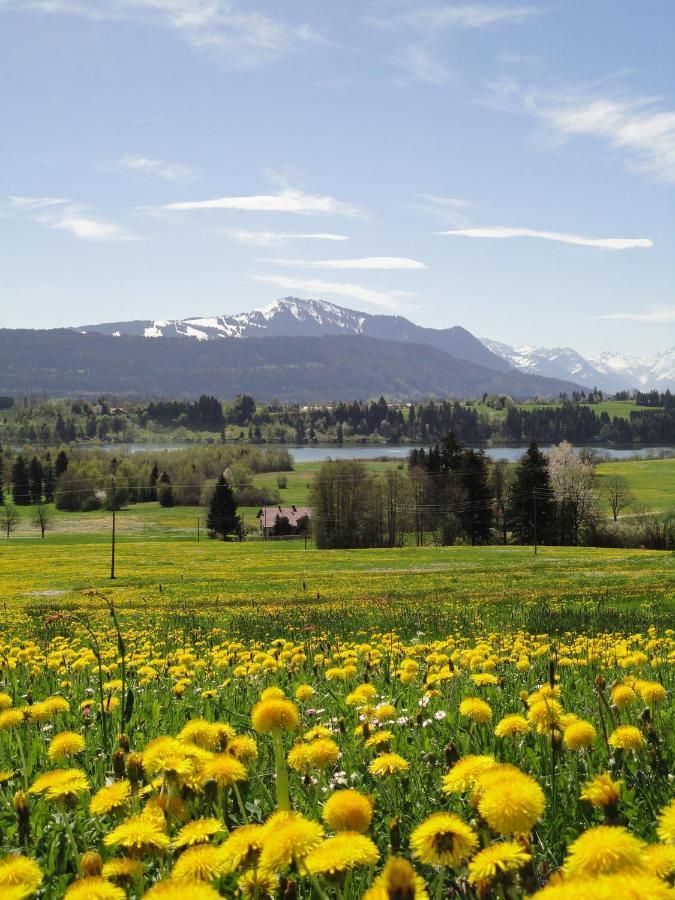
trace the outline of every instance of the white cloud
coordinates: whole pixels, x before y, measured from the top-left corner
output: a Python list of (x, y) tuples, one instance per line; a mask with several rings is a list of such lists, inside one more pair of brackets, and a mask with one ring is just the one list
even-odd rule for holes
[(274, 264), (286, 267), (313, 269), (352, 269), (397, 270), (425, 269), (427, 265), (414, 259), (399, 257), (365, 257), (367, 258), (349, 259), (327, 260), (273, 259)]
[(430, 48), (417, 44), (413, 44), (402, 49), (395, 59), (397, 65), (401, 68), (414, 80), (430, 84), (444, 85), (451, 81), (452, 73), (436, 56)]
[(358, 207), (338, 200), (329, 196), (311, 195), (298, 190), (284, 189), (277, 194), (236, 197), (232, 196), (200, 201), (185, 201), (166, 204), (162, 209), (176, 211), (210, 210), (219, 209), (261, 212), (283, 212), (320, 215), (322, 214), (352, 217), (362, 216), (363, 212)]
[(646, 238), (591, 238), (579, 235), (560, 232), (544, 231), (518, 227), (491, 226), (486, 227), (454, 229), (436, 233), (440, 235), (460, 236), (476, 238), (501, 239), (524, 237), (535, 238), (582, 246), (619, 250), (638, 248), (647, 248), (653, 246), (653, 240)]
[(53, 198), (45, 197), (39, 198), (10, 195), (5, 208), (12, 210), (12, 214), (52, 229), (69, 231), (73, 236), (85, 241), (131, 241), (143, 239), (138, 235), (134, 234), (119, 224), (90, 213), (87, 207), (70, 201), (64, 198)]
[(230, 0), (0, 0), (0, 8), (28, 10), (50, 14), (63, 14), (82, 17), (100, 21), (132, 21), (151, 26), (165, 27), (173, 31), (193, 47), (216, 51), (223, 60), (235, 65), (252, 65), (272, 55), (282, 54), (297, 48), (322, 41), (321, 37), (306, 23), (290, 24), (262, 13), (245, 4), (240, 8)]
[(542, 12), (532, 5), (503, 6), (474, 3), (448, 5), (437, 7), (417, 7), (387, 19), (371, 17), (366, 20), (370, 23), (381, 26), (400, 25), (426, 31), (435, 31), (439, 29), (451, 28), (478, 29), (501, 23), (521, 23)]
[(170, 163), (160, 160), (149, 159), (141, 156), (127, 155), (118, 161), (118, 167), (151, 174), (165, 180), (185, 180), (194, 177), (196, 173), (189, 167), (180, 164)]
[(469, 223), (465, 213), (471, 206), (470, 202), (461, 198), (443, 197), (426, 193), (419, 193), (411, 206), (412, 208), (433, 216), (446, 223), (459, 228)]
[(348, 240), (348, 236), (340, 234), (328, 233), (301, 233), (279, 232), (249, 231), (238, 229), (228, 229), (228, 235), (240, 243), (263, 247), (269, 247), (286, 244), (298, 240), (314, 240), (340, 242)]
[(278, 275), (259, 275), (252, 278), (257, 281), (264, 283), (271, 284), (284, 290), (306, 292), (315, 296), (333, 295), (355, 299), (370, 305), (397, 308), (403, 305), (403, 301), (413, 295), (403, 291), (379, 291), (360, 285), (345, 283), (327, 282), (322, 280), (308, 279), (299, 279)]
[(630, 321), (648, 323), (668, 323), (675, 322), (675, 305), (654, 307), (651, 311), (644, 313), (618, 312), (594, 316), (593, 318), (600, 320)]

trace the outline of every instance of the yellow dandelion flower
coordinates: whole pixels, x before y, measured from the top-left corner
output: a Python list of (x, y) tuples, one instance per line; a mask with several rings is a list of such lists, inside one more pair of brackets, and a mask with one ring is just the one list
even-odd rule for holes
[(497, 765), (495, 758), (490, 755), (466, 755), (458, 760), (453, 766), (449, 773), (442, 778), (442, 788), (445, 793), (462, 793), (473, 789), (477, 779), (481, 774)]
[(494, 731), (495, 736), (502, 738), (519, 737), (528, 734), (530, 730), (529, 724), (523, 716), (516, 714), (511, 714), (502, 718), (497, 724)]
[(410, 842), (413, 856), (428, 864), (455, 867), (472, 855), (478, 846), (478, 837), (474, 830), (459, 817), (451, 813), (439, 812), (432, 815), (415, 828), (411, 835)]
[(169, 837), (163, 832), (163, 817), (160, 813), (156, 815), (143, 813), (124, 821), (103, 838), (106, 847), (121, 847), (133, 855), (142, 856), (169, 849), (171, 843)]
[(468, 873), (468, 881), (475, 885), (485, 885), (504, 874), (514, 872), (531, 861), (531, 856), (518, 842), (497, 842), (478, 852), (469, 862)]
[(636, 690), (638, 694), (648, 705), (653, 706), (664, 702), (667, 696), (667, 691), (659, 682), (643, 681), (636, 682)]
[(0, 730), (7, 730), (18, 727), (20, 725), (24, 722), (24, 715), (21, 710), (12, 708), (0, 713)]
[(213, 723), (199, 718), (188, 721), (179, 734), (178, 739), (185, 743), (193, 744), (206, 750), (213, 751), (225, 748), (229, 740), (235, 736), (235, 731), (231, 726), (225, 723)]
[(665, 882), (646, 872), (634, 874), (625, 870), (613, 875), (606, 875), (595, 878), (574, 878), (551, 884), (532, 896), (532, 900), (647, 900), (673, 900), (673, 889)]
[(644, 746), (644, 738), (638, 727), (627, 725), (616, 727), (609, 737), (609, 744), (617, 749), (637, 751)]
[(563, 867), (570, 877), (609, 874), (624, 870), (644, 869), (643, 851), (645, 846), (643, 842), (631, 834), (624, 827), (599, 825), (584, 832), (569, 846)]
[(471, 680), (478, 686), (494, 686), (499, 684), (499, 679), (493, 673), (482, 672), (484, 673), (478, 673), (471, 675)]
[(200, 774), (201, 783), (214, 782), (221, 788), (226, 788), (240, 781), (246, 780), (247, 774), (245, 766), (233, 756), (227, 753), (221, 753), (215, 755), (203, 764)]
[(605, 772), (585, 784), (580, 796), (581, 799), (591, 803), (593, 806), (602, 807), (616, 805), (620, 798), (621, 791), (623, 787), (623, 781), (620, 780), (614, 781), (611, 777), (609, 773)]
[(506, 765), (485, 771), (476, 784), (479, 790), (478, 809), (479, 813), (493, 831), (503, 835), (510, 835), (516, 833), (529, 833), (545, 809), (545, 798), (542, 789), (534, 779), (511, 766)]
[(220, 900), (220, 893), (205, 881), (171, 879), (159, 882), (152, 886), (143, 896), (144, 900), (187, 900)]
[(226, 830), (224, 824), (219, 820), (213, 817), (208, 818), (201, 818), (193, 820), (182, 827), (174, 839), (173, 844), (174, 848), (188, 847), (196, 844), (208, 842), (215, 835)]
[(363, 896), (363, 900), (394, 900), (394, 898), (405, 898), (405, 900), (430, 900), (424, 882), (407, 860), (395, 857), (390, 857), (380, 875), (376, 877), (372, 885)]
[(260, 867), (280, 874), (293, 863), (301, 861), (309, 851), (319, 844), (323, 836), (323, 829), (319, 823), (309, 820), (295, 812), (277, 812), (270, 817), (264, 825), (263, 848), (260, 857)]
[(102, 788), (92, 797), (89, 808), (92, 815), (104, 815), (122, 808), (129, 800), (131, 796), (131, 783), (127, 780), (122, 780), (113, 783)]
[(374, 865), (379, 859), (379, 851), (371, 839), (360, 833), (345, 831), (326, 839), (308, 853), (304, 860), (304, 867), (312, 874), (322, 874), (330, 877), (356, 867)]
[(550, 697), (538, 700), (530, 705), (528, 712), (528, 720), (535, 728), (538, 733), (543, 734), (549, 733), (552, 729), (560, 725), (563, 714), (563, 710), (561, 704), (556, 700)]
[(218, 849), (210, 844), (198, 843), (188, 849), (178, 858), (171, 872), (171, 879), (206, 881), (214, 881), (226, 872), (226, 865)]
[(35, 861), (28, 857), (17, 854), (11, 854), (0, 858), (0, 890), (12, 887), (21, 887), (25, 889), (25, 895), (36, 892), (42, 880), (42, 871)]
[(363, 833), (369, 829), (373, 817), (374, 807), (372, 799), (353, 789), (345, 789), (334, 792), (326, 801), (323, 808), (322, 818), (329, 828), (335, 831), (346, 831)]
[(308, 774), (311, 768), (309, 749), (309, 745), (304, 742), (297, 742), (289, 751), (287, 757), (287, 761), (290, 768), (301, 774)]
[(253, 707), (252, 714), (252, 723), (254, 730), (263, 733), (267, 733), (277, 729), (284, 729), (290, 731), (296, 730), (300, 722), (298, 710), (294, 703), (290, 700), (278, 698), (271, 698), (262, 700)]
[(321, 770), (329, 768), (335, 765), (340, 756), (340, 750), (338, 745), (330, 738), (320, 738), (310, 743), (308, 747), (308, 756), (310, 764), (313, 768)]
[(70, 758), (83, 751), (85, 747), (85, 741), (82, 735), (74, 732), (66, 731), (58, 734), (53, 737), (48, 748), (48, 756), (50, 760), (59, 762)]
[(227, 752), (244, 764), (249, 764), (255, 762), (258, 757), (258, 752), (257, 745), (254, 739), (247, 735), (237, 735), (230, 740), (227, 746)]
[(279, 881), (278, 876), (263, 870), (253, 869), (245, 872), (239, 877), (238, 884), (239, 889), (243, 897), (247, 900), (262, 900), (275, 897), (279, 886)]
[(264, 826), (258, 824), (242, 825), (231, 832), (223, 844), (218, 848), (220, 858), (227, 872), (231, 872), (251, 868), (257, 868), (257, 863), (262, 850), (264, 834)]
[(276, 686), (272, 686), (263, 690), (260, 696), (261, 701), (276, 699), (284, 699), (285, 695), (284, 691), (280, 688)]
[(130, 857), (120, 857), (118, 858), (113, 858), (104, 863), (102, 871), (102, 875), (111, 880), (126, 883), (136, 878), (142, 873), (143, 869), (142, 863), (138, 860)]
[(467, 697), (460, 702), (459, 709), (459, 714), (475, 722), (481, 724), (487, 724), (492, 718), (492, 710), (489, 704), (479, 698), (471, 697)]
[(563, 738), (565, 746), (574, 751), (589, 749), (593, 744), (596, 738), (596, 730), (592, 724), (584, 720), (580, 720), (567, 726), (564, 731)]
[(105, 878), (101, 876), (95, 876), (78, 879), (69, 886), (64, 895), (64, 900), (125, 900), (126, 896), (126, 892), (121, 888), (113, 884)]
[(295, 697), (297, 701), (303, 702), (311, 698), (315, 694), (315, 690), (311, 685), (307, 684), (302, 684), (298, 686), (295, 692)]
[(0, 713), (10, 708), (13, 704), (12, 698), (8, 694), (4, 692), (0, 692)]
[(659, 838), (663, 841), (670, 844), (675, 844), (675, 800), (672, 800), (669, 804), (662, 809), (658, 818), (659, 825), (657, 831)]
[(660, 878), (667, 879), (671, 877), (675, 872), (675, 846), (664, 844), (654, 844), (646, 847), (643, 853), (643, 860), (648, 871)]
[(611, 690), (611, 699), (614, 705), (620, 710), (624, 710), (637, 702), (637, 695), (631, 687), (625, 684), (616, 684)]
[(44, 794), (47, 800), (60, 801), (70, 801), (89, 790), (89, 785), (85, 773), (79, 769), (56, 769), (39, 775), (28, 791), (32, 794)]
[(303, 738), (306, 741), (311, 741), (316, 739), (325, 737), (329, 738), (332, 737), (333, 732), (330, 728), (324, 725), (317, 725), (304, 733)]
[(398, 774), (407, 771), (410, 763), (397, 753), (386, 753), (378, 756), (370, 763), (369, 768), (370, 774), (378, 777)]

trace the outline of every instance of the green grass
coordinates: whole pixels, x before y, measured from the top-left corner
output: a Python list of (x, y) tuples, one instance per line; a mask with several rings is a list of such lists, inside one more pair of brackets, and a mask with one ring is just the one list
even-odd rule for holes
[[(597, 468), (599, 491), (601, 495), (607, 479), (615, 475), (625, 477), (635, 498), (623, 514), (635, 513), (641, 508), (663, 511), (675, 509), (675, 459), (663, 460), (632, 460), (601, 463)], [(603, 509), (609, 510), (607, 503), (603, 500)]]

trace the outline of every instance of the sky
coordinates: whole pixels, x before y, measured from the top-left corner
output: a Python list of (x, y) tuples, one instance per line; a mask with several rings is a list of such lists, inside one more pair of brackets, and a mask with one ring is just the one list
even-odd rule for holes
[(0, 0), (0, 327), (42, 327), (225, 314), (251, 310), (283, 296), (318, 297), (355, 309), (403, 315), (427, 327), (462, 325), (477, 335), (517, 345), (570, 346), (589, 356), (608, 350), (645, 355), (675, 345), (675, 72), (673, 0), (561, 0), (412, 3), (408, 0), (47, 0)]

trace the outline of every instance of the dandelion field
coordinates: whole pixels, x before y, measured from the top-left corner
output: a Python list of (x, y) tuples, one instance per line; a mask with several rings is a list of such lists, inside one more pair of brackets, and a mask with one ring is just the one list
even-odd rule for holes
[(673, 556), (663, 553), (543, 548), (535, 559), (527, 548), (408, 548), (398, 551), (319, 552), (296, 545), (229, 545), (216, 542), (124, 540), (118, 545), (118, 577), (111, 583), (106, 548), (98, 539), (49, 542), (21, 541), (3, 546), (0, 568), (3, 607), (0, 698), (0, 897), (99, 898), (319, 897), (411, 900), (428, 897), (658, 898), (675, 896), (675, 809), (671, 782), (675, 760)]

